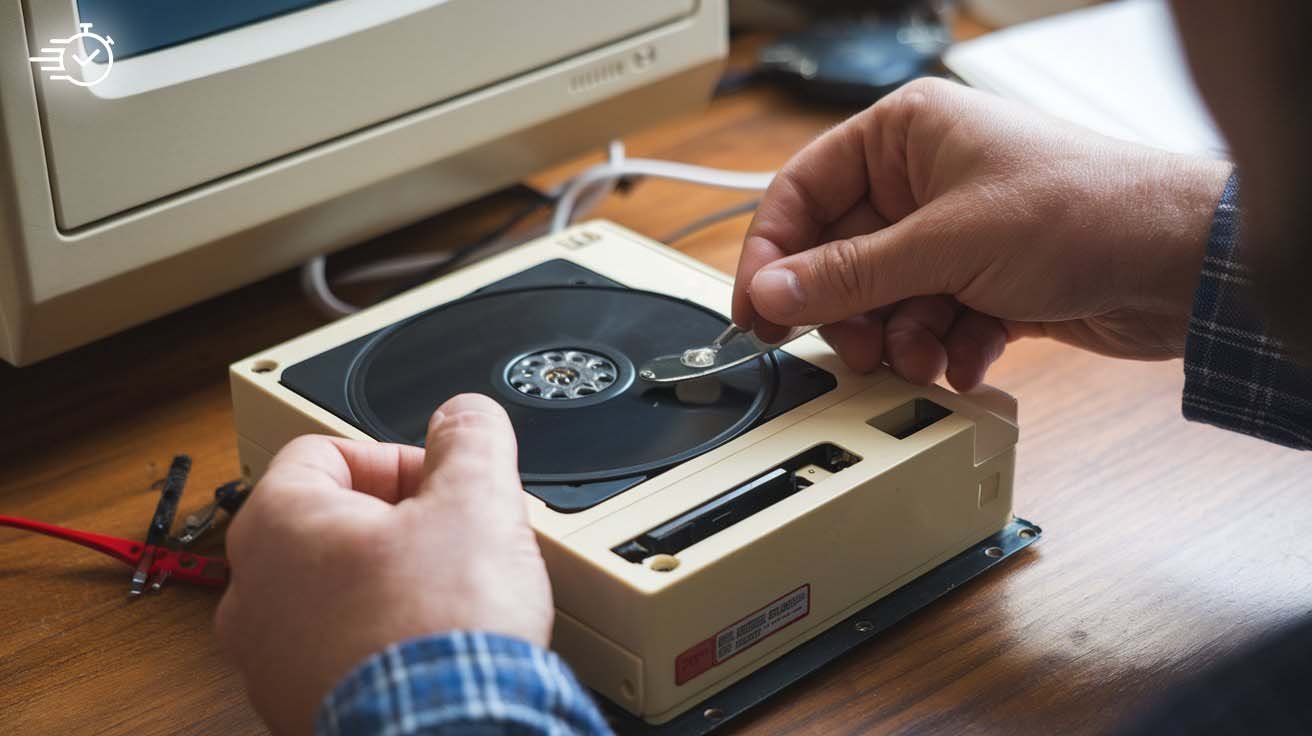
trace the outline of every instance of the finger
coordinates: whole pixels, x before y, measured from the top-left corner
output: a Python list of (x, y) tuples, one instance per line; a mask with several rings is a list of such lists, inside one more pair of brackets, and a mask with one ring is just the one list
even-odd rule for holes
[(735, 280), (731, 314), (734, 324), (750, 329), (764, 342), (774, 342), (780, 340), (787, 334), (788, 328), (776, 324), (761, 316), (752, 305), (755, 299), (752, 293), (752, 278), (761, 268), (787, 255), (771, 242), (762, 238), (748, 237), (744, 243)]
[(850, 369), (859, 373), (868, 373), (880, 367), (883, 359), (884, 335), (884, 315), (879, 312), (858, 316), (820, 328), (820, 333)]
[[(824, 228), (820, 235), (819, 242), (827, 242), (873, 232), (888, 226), (888, 221), (876, 211), (874, 206), (867, 200), (861, 200), (834, 222)], [(753, 327), (755, 333), (763, 340), (770, 342), (781, 339), (786, 335), (789, 328), (777, 325), (762, 318), (758, 317)], [(787, 254), (774, 255), (770, 260), (775, 260)], [(750, 298), (750, 287), (747, 294)]]
[[(754, 328), (757, 320), (775, 321), (771, 315), (761, 313), (755, 299), (748, 295), (757, 271), (786, 254), (803, 252), (825, 242), (850, 238), (852, 234), (821, 239), (822, 230), (861, 200), (867, 200), (890, 222), (901, 221), (933, 196), (926, 188), (933, 180), (922, 171), (913, 171), (913, 128), (917, 140), (939, 141), (961, 117), (956, 111), (975, 98), (962, 86), (941, 80), (925, 79), (912, 82), (825, 134), (801, 151), (780, 171), (768, 189), (748, 231), (737, 273), (733, 306), (735, 323)], [(831, 322), (859, 313), (854, 311), (824, 321)], [(918, 151), (933, 161), (932, 144), (929, 151)]]
[(865, 164), (865, 114), (854, 117), (824, 134), (792, 158), (777, 174), (768, 188), (748, 230), (738, 268), (733, 305), (734, 322), (745, 327), (754, 327), (756, 315), (746, 291), (756, 271), (772, 261), (815, 245), (823, 229), (844, 214), (867, 193), (869, 180)]
[(271, 539), (284, 537), (323, 516), (347, 514), (358, 516), (384, 512), (420, 483), (422, 476), (423, 451), (417, 448), (313, 435), (294, 438), (276, 455), (239, 514), (233, 520), (227, 532), (227, 548), (234, 570), (244, 565), (244, 560), (257, 560)]
[(224, 592), (216, 609), (214, 623), (216, 635), (222, 645), (230, 651), (234, 650), (242, 643), (241, 638), (238, 634), (238, 600), (235, 586), (231, 581)]
[(887, 227), (890, 223), (886, 218), (882, 216), (868, 200), (862, 200), (857, 203), (837, 220), (824, 228), (820, 235), (818, 242), (824, 243), (874, 232)]
[(472, 498), (481, 506), (519, 518), (524, 512), (521, 486), (518, 473), (516, 441), (512, 424), (504, 409), (492, 399), (478, 394), (463, 394), (448, 400), (434, 414), (430, 422), (425, 446), (424, 475), (415, 496), (444, 500)]
[(1046, 323), (1008, 320), (1002, 320), (1002, 325), (1007, 333), (1007, 342), (1011, 342), (1028, 337), (1044, 337), (1049, 336)]
[(287, 444), (276, 456), (265, 476), (279, 481), (261, 484), (269, 487), (295, 489), (315, 484), (356, 491), (394, 503), (413, 491), (423, 477), (423, 449), (408, 446), (314, 435), (297, 438)]
[(916, 296), (958, 293), (979, 273), (987, 255), (973, 244), (968, 229), (954, 221), (952, 198), (944, 198), (879, 231), (835, 241), (775, 261), (755, 274), (749, 288), (754, 310), (763, 318), (782, 325), (827, 324)]
[(947, 370), (948, 358), (942, 341), (955, 321), (959, 307), (953, 300), (943, 297), (917, 297), (898, 305), (885, 326), (885, 357), (895, 372), (906, 380), (916, 384), (927, 385), (937, 380)]
[(943, 342), (948, 358), (947, 379), (954, 389), (963, 392), (974, 389), (982, 382), (988, 369), (1004, 352), (1008, 337), (1006, 329), (998, 319), (972, 310), (964, 310), (952, 327)]

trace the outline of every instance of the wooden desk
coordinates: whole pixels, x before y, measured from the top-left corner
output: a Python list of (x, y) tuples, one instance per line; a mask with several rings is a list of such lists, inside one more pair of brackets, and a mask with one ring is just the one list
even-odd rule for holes
[[(738, 729), (742, 733), (997, 732), (1020, 728), (1046, 733), (1097, 732), (1238, 644), (1307, 613), (1312, 586), (1312, 458), (1180, 419), (1180, 363), (1136, 364), (1097, 358), (1044, 341), (1015, 344), (993, 372), (991, 382), (1020, 397), (1022, 426), (1016, 511), (1045, 527), (1042, 543), (760, 709)], [(196, 464), (183, 512), (201, 505), (205, 492), (238, 473), (226, 364), (320, 324), (290, 274), (284, 274), (29, 369), (0, 368), (0, 511), (120, 536), (143, 535), (156, 495), (150, 488), (176, 452), (190, 452)], [(217, 592), (177, 586), (133, 603), (125, 599), (128, 570), (94, 554), (43, 538), (0, 529), (0, 734), (243, 734), (264, 732), (210, 632)], [(814, 109), (772, 91), (756, 90), (717, 101), (708, 111), (629, 138), (631, 154), (745, 169), (773, 168), (847, 111)], [(744, 195), (645, 181), (632, 195), (608, 200), (598, 214), (657, 238)], [(503, 216), (512, 204), (495, 197), (362, 246), (344, 258), (362, 258), (399, 247), (434, 248), (467, 241)], [(677, 244), (721, 269), (732, 269), (747, 218), (737, 218)]]

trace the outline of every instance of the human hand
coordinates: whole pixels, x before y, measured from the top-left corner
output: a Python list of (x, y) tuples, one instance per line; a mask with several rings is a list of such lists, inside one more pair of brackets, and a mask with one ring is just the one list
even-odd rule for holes
[(921, 80), (907, 85), (818, 139), (794, 157), (771, 183), (746, 237), (735, 284), (733, 319), (768, 341), (783, 336), (784, 326), (826, 324), (820, 331), (852, 369), (869, 372), (884, 362), (909, 381), (929, 384), (943, 375), (959, 391), (975, 387), (1010, 339), (1043, 335), (1105, 355), (1142, 359), (1180, 357), (1210, 224), (1231, 166), (1223, 162), (1177, 155), (1114, 140), (1043, 116), (1033, 111), (943, 80)]
[(320, 702), (341, 678), (370, 655), (402, 640), (458, 629), (495, 632), (547, 646), (553, 618), (552, 598), (546, 571), (527, 513), (517, 469), (515, 437), (505, 410), (487, 397), (467, 395), (450, 399), (432, 416), (425, 449), (317, 436), (298, 437), (279, 452), (229, 530), (226, 546), (234, 575), (216, 614), (218, 635), (240, 672), (255, 708), (276, 733), (311, 733)]

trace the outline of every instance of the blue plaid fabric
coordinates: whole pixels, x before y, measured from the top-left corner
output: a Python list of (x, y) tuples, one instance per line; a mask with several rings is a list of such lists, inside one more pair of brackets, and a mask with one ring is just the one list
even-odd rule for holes
[(331, 692), (321, 707), (316, 730), (319, 736), (407, 736), (421, 734), (457, 734), (461, 736), (527, 736), (608, 734), (612, 733), (588, 694), (556, 655), (519, 639), (491, 634), (458, 631), (393, 645), (366, 660)]
[(1269, 336), (1253, 304), (1252, 272), (1244, 263), (1239, 238), (1238, 176), (1231, 176), (1218, 207), (1204, 261), (1186, 345), (1183, 410), (1186, 417), (1298, 449), (1312, 449), (1312, 370), (1296, 363), (1279, 340)]

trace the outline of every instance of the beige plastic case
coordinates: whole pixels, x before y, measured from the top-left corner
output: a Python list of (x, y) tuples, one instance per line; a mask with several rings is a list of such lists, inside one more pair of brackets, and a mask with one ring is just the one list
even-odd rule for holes
[[(553, 644), (587, 685), (649, 723), (662, 723), (1004, 527), (1010, 521), (1017, 426), (1015, 400), (991, 388), (961, 396), (935, 386), (911, 386), (885, 370), (867, 376), (851, 373), (820, 338), (806, 335), (784, 350), (834, 374), (836, 389), (588, 510), (564, 515), (525, 495), (552, 581), (558, 613)], [(612, 224), (597, 221), (527, 244), (231, 366), (231, 378), (244, 474), (253, 481), (262, 474), (276, 451), (293, 436), (316, 432), (368, 440), (361, 431), (280, 385), (283, 368), (545, 261), (564, 258), (630, 287), (666, 293), (728, 313), (732, 283), (727, 277), (676, 252)], [(836, 473), (813, 473), (814, 484), (675, 554), (630, 563), (611, 549), (772, 469), (800, 453), (827, 442), (861, 459)], [(911, 419), (917, 400), (931, 402), (952, 413), (900, 440), (895, 435)]]

